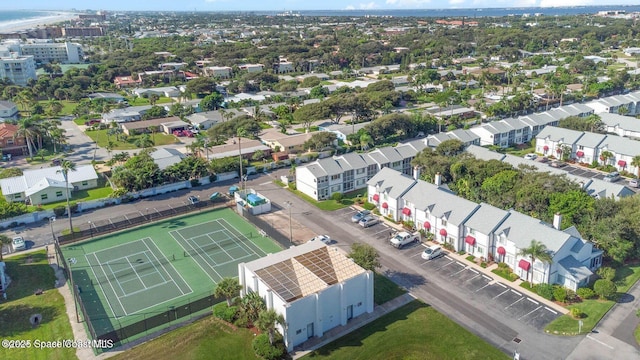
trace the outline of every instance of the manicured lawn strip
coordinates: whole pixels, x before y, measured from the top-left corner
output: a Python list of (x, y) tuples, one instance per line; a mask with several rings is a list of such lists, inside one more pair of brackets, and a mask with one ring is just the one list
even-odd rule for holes
[(414, 301), (331, 343), (311, 353), (303, 358), (349, 359), (452, 359), (508, 359), (508, 356), (465, 329), (431, 307), (419, 301)]
[(636, 340), (637, 343), (640, 344), (640, 326), (639, 326), (635, 329), (634, 334), (634, 336)]
[[(101, 130), (94, 130), (85, 132), (89, 137), (97, 143), (99, 147), (106, 147), (110, 140), (114, 146), (113, 150), (126, 150), (139, 149), (135, 144), (135, 140), (141, 135), (128, 136), (126, 141), (117, 140), (116, 136), (107, 136), (108, 129)], [(151, 139), (155, 141), (154, 146), (168, 145), (178, 142), (175, 136), (162, 133), (157, 133), (154, 135), (150, 135)], [(120, 139), (122, 139), (121, 135)]]
[[(80, 202), (106, 198), (114, 191), (107, 183), (105, 186), (92, 189), (79, 190), (72, 192), (71, 202)], [(66, 200), (58, 202), (41, 205), (41, 209), (53, 209), (60, 206), (66, 207)]]
[(515, 278), (515, 279), (511, 277), (511, 272), (505, 270), (501, 270), (500, 268), (492, 270), (491, 270), (493, 273), (511, 282), (518, 278)]
[[(0, 359), (58, 359), (63, 360), (76, 358), (74, 349), (36, 349), (33, 344), (34, 340), (53, 341), (69, 339), (74, 339), (62, 295), (54, 287), (55, 279), (53, 269), (49, 266), (45, 251), (43, 251), (4, 258), (7, 268), (7, 273), (13, 280), (7, 289), (8, 301), (0, 301), (0, 338), (14, 340), (31, 340), (32, 346), (27, 349), (0, 349)], [(41, 325), (35, 328), (29, 323), (29, 317), (34, 314), (41, 314), (43, 318)], [(43, 295), (33, 295), (36, 289), (44, 290)]]
[(251, 345), (254, 336), (252, 332), (246, 329), (234, 329), (212, 316), (209, 316), (196, 322), (165, 334), (158, 338), (145, 343), (112, 358), (116, 360), (142, 360), (153, 359), (157, 360), (192, 359), (209, 359), (213, 358), (222, 360), (233, 359), (256, 359), (255, 355)]
[[(298, 190), (294, 190), (290, 188), (287, 189), (294, 193), (302, 199), (322, 210), (329, 211), (333, 211), (341, 209), (350, 206), (354, 204), (357, 197), (366, 194), (367, 189), (362, 189), (343, 194), (343, 199), (339, 202), (331, 199), (327, 200), (317, 201), (305, 194)], [(283, 187), (286, 185), (278, 180), (273, 181), (278, 185)]]
[[(590, 299), (568, 306), (569, 309), (574, 308), (580, 309), (585, 315), (583, 319), (582, 333), (586, 333), (591, 331), (597, 323), (615, 303), (615, 301), (607, 300)], [(640, 278), (640, 265), (623, 266), (617, 270), (614, 280), (618, 288), (618, 294), (627, 292), (632, 285)], [(568, 314), (558, 318), (545, 327), (546, 332), (559, 335), (574, 335), (578, 334), (578, 319), (574, 319)]]
[(386, 277), (378, 273), (374, 273), (374, 301), (378, 306), (397, 297), (402, 295), (406, 292), (392, 281)]

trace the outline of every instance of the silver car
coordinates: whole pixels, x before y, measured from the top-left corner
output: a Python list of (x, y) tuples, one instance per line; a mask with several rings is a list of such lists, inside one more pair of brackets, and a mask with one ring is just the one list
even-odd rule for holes
[(369, 215), (367, 215), (359, 221), (359, 225), (365, 228), (372, 226), (379, 223), (380, 221), (381, 220), (377, 217)]
[(365, 217), (370, 214), (370, 211), (368, 210), (361, 210), (352, 216), (351, 220), (353, 223), (357, 223)]
[(612, 172), (606, 175), (605, 176), (603, 180), (609, 182), (614, 182), (620, 179), (620, 174), (617, 172)]

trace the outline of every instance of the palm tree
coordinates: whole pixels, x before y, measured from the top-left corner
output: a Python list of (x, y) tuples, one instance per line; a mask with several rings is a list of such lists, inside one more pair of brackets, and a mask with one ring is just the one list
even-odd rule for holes
[(256, 325), (260, 331), (268, 333), (270, 344), (273, 345), (275, 336), (276, 326), (277, 324), (284, 325), (285, 321), (283, 315), (278, 313), (272, 309), (261, 311), (256, 322)]
[(18, 127), (17, 131), (14, 136), (14, 138), (20, 137), (24, 137), (26, 142), (29, 153), (30, 158), (33, 159), (34, 154), (34, 150), (37, 150), (35, 141), (39, 135), (39, 129), (36, 122), (33, 118), (23, 118), (18, 123)]
[(143, 134), (135, 140), (134, 144), (138, 147), (144, 149), (148, 148), (153, 146), (154, 144), (149, 134)]
[(69, 185), (68, 172), (76, 170), (76, 164), (68, 160), (63, 160), (60, 166), (60, 170), (57, 171), (58, 173), (62, 173), (65, 181), (67, 204), (67, 208), (69, 223), (70, 233), (73, 233), (72, 219), (70, 205), (70, 196)]
[(633, 157), (630, 163), (631, 166), (635, 166), (636, 168), (636, 175), (639, 179), (640, 177), (640, 155), (637, 155)]
[(9, 245), (12, 243), (12, 239), (9, 237), (3, 234), (0, 234), (0, 262), (4, 261), (3, 260), (2, 249), (4, 245)]
[(218, 283), (214, 293), (215, 297), (225, 297), (228, 307), (232, 305), (232, 299), (237, 296), (242, 288), (237, 279), (235, 278), (226, 277), (222, 279), (220, 283)]
[(361, 148), (361, 150), (366, 150), (373, 141), (372, 136), (367, 133), (363, 133), (360, 137), (359, 139)]
[(262, 297), (258, 293), (254, 292), (248, 292), (241, 300), (240, 307), (241, 311), (246, 317), (247, 321), (250, 323), (256, 322), (259, 318), (259, 313), (267, 309), (264, 301)]
[[(530, 257), (531, 261), (532, 267), (536, 260), (536, 259), (541, 261), (545, 263), (549, 263), (552, 261), (552, 257), (547, 248), (543, 243), (534, 239), (531, 242), (529, 247), (520, 250), (519, 255), (525, 257)], [(529, 278), (529, 271), (527, 271), (527, 281)]]
[(600, 155), (600, 160), (604, 161), (603, 162), (603, 165), (607, 165), (609, 159), (613, 158), (613, 154), (609, 151), (603, 151)]
[(160, 126), (154, 125), (150, 126), (147, 128), (151, 131), (152, 135), (152, 139), (154, 146), (155, 144), (155, 133), (159, 132), (160, 130)]

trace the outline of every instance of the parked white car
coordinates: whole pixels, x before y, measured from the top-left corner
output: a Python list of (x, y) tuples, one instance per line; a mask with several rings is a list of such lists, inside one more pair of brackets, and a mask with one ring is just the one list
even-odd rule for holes
[(524, 156), (524, 159), (529, 160), (535, 160), (537, 157), (537, 155), (533, 153), (529, 153)]
[(437, 245), (433, 245), (425, 249), (421, 256), (423, 260), (430, 260), (441, 256), (444, 255), (444, 254), (441, 247)]
[(18, 237), (14, 237), (12, 241), (12, 247), (13, 251), (25, 250), (26, 249), (26, 245), (24, 239), (20, 236), (16, 236)]
[(318, 235), (308, 241), (312, 242), (316, 241), (320, 241), (327, 245), (330, 245), (332, 241), (329, 235)]
[(380, 219), (378, 217), (370, 215), (367, 215), (359, 221), (359, 225), (365, 228), (378, 224), (380, 221)]

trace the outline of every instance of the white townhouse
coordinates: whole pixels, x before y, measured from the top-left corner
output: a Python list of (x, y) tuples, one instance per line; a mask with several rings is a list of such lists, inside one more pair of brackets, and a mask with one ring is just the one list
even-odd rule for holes
[(578, 162), (591, 164), (593, 161), (598, 159), (598, 149), (608, 136), (601, 134), (586, 132), (576, 141), (575, 151), (571, 158), (574, 158)]
[[(584, 104), (576, 103), (577, 104), (566, 105), (556, 108), (551, 109), (548, 111), (549, 115), (558, 120), (573, 116), (584, 118), (594, 114), (594, 109)], [(557, 126), (557, 122), (556, 124), (547, 124), (550, 125)]]
[(227, 66), (210, 66), (208, 67), (204, 67), (203, 70), (205, 74), (205, 75), (222, 79), (227, 79), (231, 77), (232, 75), (232, 68)]
[(374, 311), (374, 274), (357, 265), (337, 248), (327, 246), (317, 241), (296, 246), (247, 263), (238, 264), (239, 281), (242, 288), (241, 297), (252, 291), (260, 295), (265, 301), (267, 309), (272, 309), (284, 317), (284, 325), (278, 325), (278, 331), (282, 334), (287, 351), (292, 352), (294, 347), (314, 337), (321, 337), (328, 331), (338, 326), (343, 326), (353, 319)]
[(19, 112), (17, 106), (14, 102), (10, 101), (0, 100), (0, 119), (17, 119), (19, 114)]
[[(562, 231), (539, 220), (510, 209), (508, 216), (500, 226), (494, 231), (494, 258), (509, 265), (521, 279), (528, 280), (535, 284), (542, 283), (558, 284), (575, 291), (579, 287), (587, 285), (595, 271), (602, 265), (602, 251), (594, 248), (592, 243), (583, 239), (574, 227)], [(521, 250), (530, 246), (532, 240), (540, 241), (546, 246), (553, 260), (549, 263), (526, 256), (521, 256)], [(559, 228), (561, 221), (561, 216), (555, 215), (554, 224)]]
[[(462, 250), (479, 257), (507, 263), (520, 278), (538, 283), (557, 283), (573, 290), (588, 283), (593, 273), (602, 265), (602, 251), (595, 249), (591, 243), (584, 240), (574, 227), (561, 231), (562, 215), (556, 215), (553, 226), (513, 210), (505, 211), (484, 203), (478, 204), (459, 197), (440, 186), (412, 178), (386, 167), (368, 182), (369, 201), (375, 204), (383, 215), (391, 217), (395, 220), (413, 221), (416, 228), (432, 233), (436, 242), (452, 244), (456, 252)], [(553, 261), (549, 264), (520, 255), (521, 250), (530, 246), (532, 240), (541, 241), (548, 249)]]
[[(607, 160), (608, 164), (616, 167), (620, 171), (627, 171), (637, 175), (638, 169), (636, 166), (632, 166), (633, 157), (640, 155), (640, 141), (634, 140), (627, 138), (610, 135), (609, 134), (600, 146), (600, 156), (605, 151), (610, 151), (613, 155), (613, 157)], [(604, 161), (601, 157), (600, 161)]]
[(554, 155), (552, 156), (560, 157), (563, 147), (568, 146), (571, 150), (571, 154), (574, 154), (576, 143), (583, 134), (583, 132), (549, 126), (551, 127), (546, 127), (537, 135), (536, 139), (535, 152), (543, 154), (545, 156)]
[(596, 114), (603, 113), (618, 113), (622, 108), (626, 108), (626, 114), (633, 116), (640, 114), (640, 91), (636, 91), (628, 94), (611, 96), (602, 98), (585, 103), (585, 105), (593, 109)]
[(376, 205), (382, 215), (390, 217), (395, 221), (406, 219), (404, 216), (411, 216), (411, 212), (407, 213), (405, 209), (403, 195), (416, 184), (416, 180), (409, 176), (393, 169), (386, 167), (381, 170), (367, 182), (368, 194), (368, 201)]
[[(480, 146), (494, 145), (502, 147), (508, 147), (513, 144), (513, 140), (515, 140), (515, 133), (516, 129), (504, 121), (495, 121), (475, 127), (473, 127), (469, 130), (471, 131), (480, 137)], [(511, 138), (511, 142), (509, 141), (510, 133), (512, 134)]]
[(634, 117), (619, 115), (617, 114), (605, 113), (598, 114), (605, 126), (606, 133), (614, 133), (621, 137), (625, 137), (640, 138), (640, 121)]

